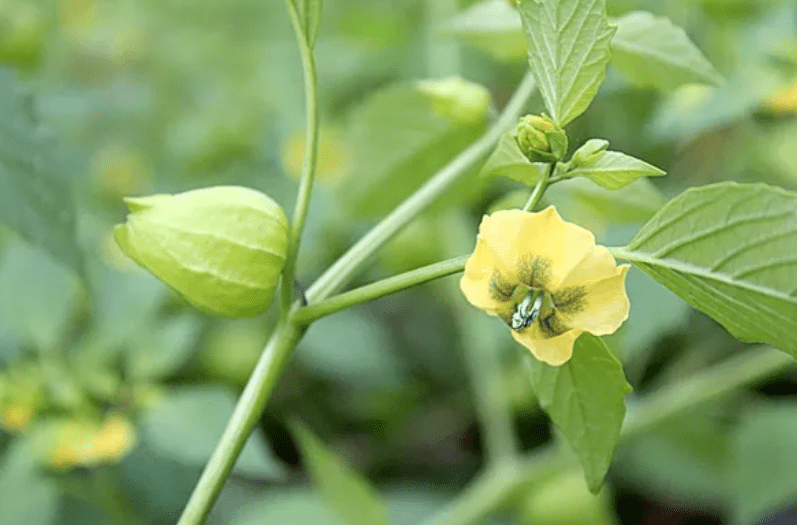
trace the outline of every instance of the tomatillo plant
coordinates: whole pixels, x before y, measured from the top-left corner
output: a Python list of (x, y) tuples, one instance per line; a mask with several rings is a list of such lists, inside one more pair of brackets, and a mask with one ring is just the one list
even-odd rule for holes
[[(551, 186), (583, 178), (611, 192), (642, 178), (663, 176), (665, 172), (639, 159), (610, 149), (606, 139), (589, 139), (571, 154), (566, 126), (586, 110), (604, 79), (616, 26), (609, 23), (604, 0), (521, 0), (516, 7), (527, 40), (529, 72), (488, 130), (373, 227), (297, 298), (294, 289), (301, 237), (310, 201), (317, 158), (319, 122), (314, 48), (320, 15), (320, 1), (284, 0), (299, 46), (304, 72), (307, 118), (304, 164), (291, 223), (277, 203), (252, 189), (221, 187), (200, 189), (173, 196), (160, 195), (126, 199), (131, 212), (126, 224), (117, 229), (117, 240), (125, 252), (197, 307), (218, 316), (249, 316), (267, 309), (281, 274), (280, 317), (232, 416), (181, 517), (180, 525), (203, 523), (293, 351), (309, 325), (325, 315), (464, 269), (460, 284), (466, 300), (505, 323), (515, 339), (537, 359), (529, 359), (530, 381), (540, 403), (574, 451), (592, 492), (599, 491), (619, 439), (783, 366), (786, 361), (765, 350), (742, 358), (746, 371), (725, 378), (712, 374), (695, 380), (696, 395), (686, 403), (673, 388), (647, 402), (642, 400), (623, 431), (625, 397), (630, 390), (620, 361), (600, 337), (615, 332), (630, 314), (624, 279), (630, 265), (617, 265), (615, 257), (627, 259), (694, 307), (714, 318), (739, 340), (766, 343), (797, 356), (797, 243), (793, 243), (797, 221), (797, 194), (765, 185), (721, 183), (686, 191), (661, 208), (625, 248), (597, 247), (593, 233), (561, 218), (555, 204), (535, 212)], [(498, 210), (480, 221), (474, 253), (395, 276), (335, 295), (377, 250), (483, 161), (481, 176), (504, 176), (529, 188), (524, 209)], [(476, 379), (483, 426), (500, 425), (501, 454), (493, 454), (485, 472), (451, 507), (429, 523), (469, 524), (494, 511), (530, 483), (571, 469), (570, 461), (556, 451), (523, 459), (513, 439), (508, 417), (493, 414), (508, 409), (485, 381)], [(479, 123), (491, 99), (486, 89), (454, 77), (439, 81), (422, 81), (414, 84), (444, 118)], [(309, 468), (323, 470), (332, 460), (306, 430), (298, 430)], [(535, 89), (539, 89), (546, 112), (519, 117)], [(330, 490), (332, 505), (353, 523), (357, 522), (337, 493)], [(336, 470), (338, 477), (318, 476), (322, 489), (352, 475)], [(384, 509), (369, 502), (372, 524), (386, 521)], [(498, 365), (471, 366), (474, 376)], [(712, 70), (696, 79), (714, 78)]]

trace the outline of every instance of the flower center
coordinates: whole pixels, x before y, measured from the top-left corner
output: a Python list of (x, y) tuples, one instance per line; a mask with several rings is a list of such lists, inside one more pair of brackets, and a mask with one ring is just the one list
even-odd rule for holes
[(539, 318), (542, 308), (544, 300), (544, 293), (540, 290), (531, 290), (515, 308), (511, 318), (510, 325), (513, 330), (520, 330), (529, 326)]

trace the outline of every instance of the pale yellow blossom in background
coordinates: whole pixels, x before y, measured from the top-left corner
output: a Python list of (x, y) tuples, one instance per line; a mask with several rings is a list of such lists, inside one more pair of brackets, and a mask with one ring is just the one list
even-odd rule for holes
[(492, 315), (500, 317), (507, 323), (514, 338), (529, 349), (536, 358), (551, 365), (562, 365), (572, 357), (574, 341), (585, 331), (598, 336), (614, 333), (628, 317), (629, 303), (625, 290), (625, 278), (629, 265), (617, 266), (614, 258), (605, 247), (595, 245), (595, 237), (587, 230), (563, 220), (552, 206), (539, 213), (510, 210), (499, 211), (484, 217), (480, 225), (476, 248), (466, 264), (460, 286), (468, 301)]

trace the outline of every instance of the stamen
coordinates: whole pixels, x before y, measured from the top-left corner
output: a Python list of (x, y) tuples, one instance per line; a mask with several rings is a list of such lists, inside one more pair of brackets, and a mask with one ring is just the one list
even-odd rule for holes
[(532, 292), (527, 295), (517, 306), (512, 316), (510, 325), (512, 329), (519, 330), (528, 327), (539, 317), (543, 302), (543, 294), (539, 292)]

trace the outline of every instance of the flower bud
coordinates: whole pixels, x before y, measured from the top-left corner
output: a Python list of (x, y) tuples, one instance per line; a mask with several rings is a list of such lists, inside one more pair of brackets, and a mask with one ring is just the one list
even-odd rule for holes
[(562, 129), (557, 126), (551, 119), (546, 116), (527, 115), (521, 118), (516, 130), (516, 140), (522, 152), (533, 162), (552, 162), (562, 158), (567, 151), (567, 139)]
[(194, 306), (210, 314), (231, 317), (245, 317), (257, 315), (269, 307), (277, 281), (285, 261), (288, 241), (288, 222), (282, 208), (266, 195), (251, 189), (233, 186), (220, 186), (190, 191), (174, 195), (159, 194), (146, 197), (124, 199), (130, 211), (126, 224), (116, 226), (116, 239), (123, 251), (140, 265), (170, 286)]
[(490, 106), (491, 98), (489, 91), (481, 85), (467, 81), (457, 76), (451, 76), (446, 78), (437, 80), (423, 80), (416, 83), (417, 89), (429, 97), (437, 111), (442, 115), (456, 122), (466, 125), (480, 124), (486, 120)]

